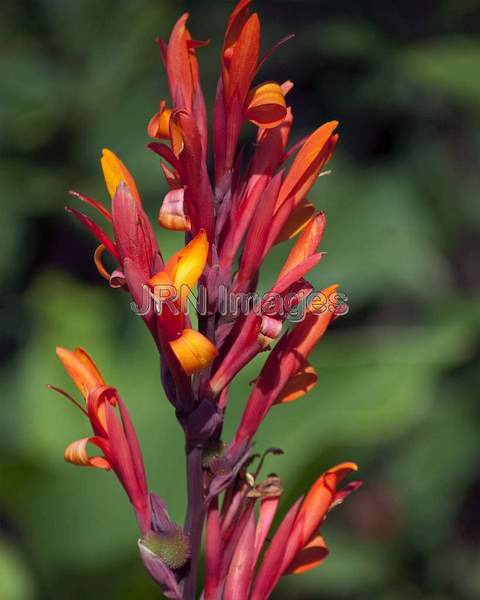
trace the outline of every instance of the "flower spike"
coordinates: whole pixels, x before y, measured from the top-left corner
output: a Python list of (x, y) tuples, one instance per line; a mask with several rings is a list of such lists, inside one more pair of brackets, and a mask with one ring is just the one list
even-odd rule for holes
[[(274, 405), (283, 411), (314, 388), (319, 377), (310, 361), (312, 352), (336, 318), (346, 312), (346, 300), (335, 285), (316, 291), (308, 276), (326, 254), (320, 246), (326, 226), (326, 215), (309, 198), (309, 193), (331, 159), (339, 139), (336, 120), (329, 121), (292, 144), (290, 140), (295, 114), (289, 103), (292, 81), (265, 81), (260, 72), (269, 55), (293, 36), (288, 35), (260, 57), (260, 17), (252, 9), (252, 0), (239, 0), (228, 18), (221, 51), (220, 68), (213, 109), (212, 140), (209, 148), (207, 115), (197, 53), (207, 43), (194, 40), (188, 28), (189, 14), (180, 15), (166, 41), (156, 38), (168, 81), (169, 98), (159, 97), (147, 126), (148, 147), (157, 157), (167, 188), (153, 224), (145, 210), (134, 177), (116, 154), (105, 148), (100, 161), (111, 205), (77, 192), (71, 194), (96, 216), (67, 209), (95, 237), (94, 263), (99, 274), (113, 288), (122, 288), (131, 299), (131, 308), (146, 323), (159, 358), (161, 384), (185, 437), (187, 506), (183, 527), (172, 522), (163, 500), (148, 491), (141, 449), (129, 413), (117, 390), (106, 383), (91, 357), (82, 349), (57, 348), (58, 357), (81, 394), (80, 400), (52, 385), (86, 417), (92, 433), (68, 445), (63, 456), (71, 464), (114, 472), (135, 510), (141, 534), (137, 545), (143, 565), (168, 599), (196, 600), (202, 541), (205, 528), (205, 572), (202, 600), (268, 600), (283, 575), (300, 574), (322, 564), (329, 552), (324, 536), (325, 516), (361, 485), (355, 480), (341, 488), (342, 479), (358, 469), (354, 463), (343, 463), (324, 472), (304, 495), (295, 501), (276, 528), (284, 487), (279, 475), (262, 476), (263, 464), (284, 452), (275, 446), (258, 455), (253, 453), (254, 437)], [(238, 373), (260, 353), (266, 358), (252, 386), (232, 439), (224, 439), (224, 420), (230, 397), (230, 385)], [(259, 294), (258, 283), (275, 245), (289, 244), (287, 259), (277, 266), (266, 293)], [(179, 233), (177, 250), (164, 259), (160, 249), (165, 229)], [(251, 146), (238, 147), (244, 129), (251, 137)], [(208, 163), (213, 150), (211, 177)]]

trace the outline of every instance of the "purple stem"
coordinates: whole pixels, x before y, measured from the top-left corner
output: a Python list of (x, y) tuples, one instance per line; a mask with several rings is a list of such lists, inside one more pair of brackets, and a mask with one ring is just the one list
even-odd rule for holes
[(189, 570), (184, 583), (183, 596), (183, 600), (195, 600), (196, 596), (198, 571), (201, 549), (202, 536), (205, 517), (205, 507), (203, 489), (202, 452), (202, 448), (197, 446), (189, 448), (187, 444), (187, 488), (188, 502), (186, 519), (185, 524), (185, 530), (189, 534), (191, 547), (191, 554)]

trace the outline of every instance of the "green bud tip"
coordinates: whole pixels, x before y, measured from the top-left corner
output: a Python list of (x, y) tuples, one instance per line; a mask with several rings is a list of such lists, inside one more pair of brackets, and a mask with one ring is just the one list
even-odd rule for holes
[(142, 537), (141, 542), (148, 550), (157, 556), (171, 569), (178, 569), (184, 566), (190, 558), (190, 545), (189, 538), (182, 528), (175, 526), (170, 533), (162, 534), (150, 531)]

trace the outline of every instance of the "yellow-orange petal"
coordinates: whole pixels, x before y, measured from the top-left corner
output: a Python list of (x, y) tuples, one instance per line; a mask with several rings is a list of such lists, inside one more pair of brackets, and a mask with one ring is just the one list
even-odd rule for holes
[(140, 198), (136, 184), (132, 176), (124, 164), (113, 152), (105, 148), (102, 151), (101, 165), (109, 195), (113, 199), (118, 186), (122, 181), (126, 184), (130, 192), (136, 200), (140, 202)]
[(197, 331), (190, 329), (184, 329), (180, 337), (175, 340), (169, 342), (171, 348), (185, 373), (190, 375), (200, 370), (210, 363), (215, 357), (217, 353), (217, 349), (204, 335)]
[(268, 82), (259, 85), (252, 89), (247, 97), (245, 108), (245, 114), (247, 119), (256, 125), (265, 129), (278, 126), (285, 119), (287, 112), (284, 94), (281, 86), (275, 82)]
[(57, 347), (56, 353), (68, 374), (86, 400), (90, 391), (96, 387), (106, 385), (100, 373), (93, 360), (83, 348), (76, 348), (73, 352), (65, 348)]
[(275, 242), (279, 243), (293, 238), (305, 229), (312, 219), (315, 211), (315, 206), (304, 199), (292, 212), (287, 221), (281, 230)]
[(322, 536), (317, 535), (299, 552), (290, 565), (287, 574), (293, 574), (298, 575), (312, 569), (319, 565), (328, 557), (329, 551)]
[(177, 292), (168, 274), (164, 271), (160, 271), (148, 280), (148, 285), (153, 288), (155, 299), (158, 301), (166, 301), (172, 298)]
[(184, 303), (189, 294), (204, 271), (208, 256), (209, 244), (205, 230), (202, 229), (185, 247), (171, 257), (166, 265), (164, 270), (170, 278), (173, 284), (177, 290), (183, 306)]
[(95, 456), (89, 457), (87, 449), (87, 445), (90, 443), (98, 446), (99, 448), (98, 438), (92, 437), (90, 438), (85, 438), (74, 441), (64, 450), (64, 459), (68, 462), (74, 465), (100, 468), (106, 470), (110, 470), (111, 466), (108, 460), (102, 456)]
[(147, 132), (148, 136), (153, 138), (168, 139), (170, 138), (170, 127), (169, 127), (172, 110), (167, 108), (163, 99), (160, 103), (160, 110), (151, 118), (147, 127)]
[(313, 367), (306, 361), (304, 365), (300, 371), (290, 379), (282, 391), (275, 403), (278, 404), (285, 404), (296, 400), (304, 395), (312, 389), (316, 385), (318, 378)]

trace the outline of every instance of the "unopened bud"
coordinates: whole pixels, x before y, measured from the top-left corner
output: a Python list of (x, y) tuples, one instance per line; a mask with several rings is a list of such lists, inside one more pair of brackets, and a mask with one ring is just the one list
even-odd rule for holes
[(181, 527), (175, 526), (169, 533), (162, 534), (151, 531), (147, 532), (140, 541), (147, 549), (158, 557), (171, 569), (178, 569), (184, 566), (190, 558), (190, 544), (188, 536)]

